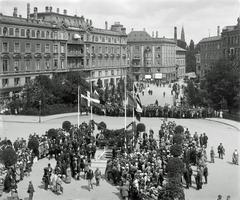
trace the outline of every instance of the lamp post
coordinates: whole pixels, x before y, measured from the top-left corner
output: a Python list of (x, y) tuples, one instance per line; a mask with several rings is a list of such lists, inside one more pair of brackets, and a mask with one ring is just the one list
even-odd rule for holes
[(41, 108), (42, 102), (43, 101), (39, 100), (39, 123), (41, 123)]

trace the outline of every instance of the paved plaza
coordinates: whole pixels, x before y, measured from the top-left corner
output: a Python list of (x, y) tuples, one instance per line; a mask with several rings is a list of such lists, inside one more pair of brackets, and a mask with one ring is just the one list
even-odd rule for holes
[[(205, 132), (209, 138), (209, 144), (207, 150), (209, 156), (210, 147), (213, 146), (216, 153), (217, 145), (222, 142), (226, 150), (226, 154), (223, 160), (216, 159), (214, 164), (210, 163), (208, 164), (209, 172), (209, 183), (203, 186), (203, 189), (198, 191), (193, 187), (189, 190), (185, 190), (186, 200), (205, 200), (216, 199), (217, 195), (221, 194), (224, 196), (231, 195), (231, 199), (235, 199), (238, 200), (240, 195), (240, 186), (239, 182), (240, 178), (240, 167), (231, 164), (232, 153), (235, 148), (239, 148), (240, 144), (240, 133), (238, 129), (228, 125), (213, 121), (202, 119), (168, 119), (189, 128), (192, 135), (196, 130), (199, 134)], [(19, 183), (19, 195), (21, 198), (28, 197), (26, 192), (29, 179), (32, 180), (36, 190), (34, 199), (38, 200), (47, 199), (65, 200), (86, 199), (108, 199), (110, 200), (119, 199), (119, 190), (115, 187), (103, 180), (101, 185), (90, 192), (86, 190), (87, 183), (86, 180), (74, 181), (70, 184), (64, 184), (64, 194), (57, 196), (50, 191), (43, 191), (41, 184), (41, 180), (43, 173), (43, 169), (49, 161), (47, 159), (43, 159), (34, 165), (33, 170), (30, 177), (25, 177), (23, 181)], [(77, 119), (76, 115), (63, 118), (58, 118), (39, 123), (27, 123), (5, 122), (1, 124), (2, 128), (1, 137), (7, 137), (13, 140), (19, 137), (27, 138), (29, 134), (35, 132), (39, 134), (43, 134), (50, 128), (60, 128), (63, 121), (68, 120), (73, 124), (77, 123)], [(94, 116), (95, 122), (105, 121), (109, 129), (115, 129), (124, 127), (124, 118), (118, 117), (110, 117)], [(147, 132), (150, 128), (154, 130), (156, 138), (163, 119), (157, 118), (142, 118), (141, 122), (142, 122), (147, 126)], [(90, 116), (81, 116), (81, 122), (89, 120)], [(130, 123), (132, 119), (128, 118), (127, 122)], [(54, 166), (54, 161), (51, 160), (52, 165)], [(103, 164), (95, 164), (99, 166)]]

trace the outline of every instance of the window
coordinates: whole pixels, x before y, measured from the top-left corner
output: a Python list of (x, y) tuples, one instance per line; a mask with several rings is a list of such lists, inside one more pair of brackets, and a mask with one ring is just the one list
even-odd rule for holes
[(37, 38), (40, 38), (40, 32), (41, 31), (37, 30)]
[(54, 59), (54, 68), (58, 68), (58, 60), (56, 59)]
[(30, 60), (26, 60), (25, 63), (25, 71), (29, 71), (30, 69)]
[(35, 38), (36, 37), (35, 32), (35, 30), (31, 30), (31, 37)]
[(57, 39), (57, 32), (54, 32), (54, 39)]
[(114, 75), (114, 70), (111, 70), (111, 75)]
[(9, 35), (12, 36), (14, 35), (14, 29), (13, 28), (9, 28)]
[(14, 63), (14, 72), (18, 72), (19, 70), (19, 60), (15, 60)]
[(2, 27), (0, 27), (0, 35), (2, 35)]
[(99, 47), (99, 53), (102, 53), (102, 47)]
[(50, 53), (50, 44), (45, 44), (45, 53)]
[(36, 51), (37, 53), (41, 53), (41, 45), (40, 44), (36, 44)]
[(102, 71), (98, 71), (98, 76), (101, 77), (102, 75)]
[(48, 30), (46, 33), (46, 38), (49, 39), (50, 35)]
[(21, 29), (21, 37), (25, 37), (25, 29)]
[(41, 31), (41, 38), (45, 38), (45, 31)]
[(54, 53), (58, 53), (58, 45), (54, 45), (53, 47), (53, 51)]
[(64, 60), (61, 60), (61, 61), (60, 65), (62, 70), (64, 67)]
[(9, 51), (8, 48), (8, 43), (7, 42), (3, 42), (2, 51), (4, 52), (8, 52)]
[(3, 62), (3, 72), (7, 72), (8, 70), (8, 63), (9, 63), (7, 59), (4, 59)]
[(26, 84), (30, 83), (31, 77), (25, 77), (25, 84)]
[(15, 37), (19, 37), (19, 28), (15, 28)]
[(17, 43), (14, 43), (14, 52), (16, 53), (20, 53), (20, 46), (19, 42), (15, 42)]
[(105, 47), (105, 53), (108, 53), (108, 47)]
[(31, 44), (30, 43), (26, 43), (25, 46), (25, 51), (26, 53), (30, 53), (31, 51)]
[(105, 71), (105, 76), (108, 76), (108, 70)]
[(92, 46), (92, 53), (96, 52), (95, 51), (94, 46)]
[(60, 51), (61, 53), (65, 53), (65, 45), (63, 44), (61, 44)]
[(19, 86), (20, 84), (20, 78), (14, 78), (14, 86)]
[(3, 87), (7, 87), (8, 85), (8, 79), (2, 79), (2, 85)]
[(40, 60), (36, 60), (35, 66), (36, 70), (40, 70)]
[(119, 72), (120, 72), (118, 68), (117, 71), (117, 75), (121, 75), (120, 74)]
[(45, 67), (46, 69), (50, 69), (50, 62), (51, 61), (47, 60), (45, 62)]

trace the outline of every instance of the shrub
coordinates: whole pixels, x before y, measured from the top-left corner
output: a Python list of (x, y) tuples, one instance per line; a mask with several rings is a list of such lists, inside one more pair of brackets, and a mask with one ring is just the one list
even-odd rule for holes
[(179, 144), (179, 145), (183, 143), (183, 139), (182, 135), (178, 134), (175, 134), (173, 137), (173, 144)]
[(15, 151), (12, 147), (8, 147), (3, 150), (0, 151), (2, 151), (1, 154), (1, 158), (0, 158), (2, 162), (5, 166), (6, 167), (12, 166), (12, 165), (16, 164), (17, 160), (17, 155)]
[(101, 130), (106, 129), (107, 125), (106, 127), (105, 121), (104, 123), (103, 121), (99, 123), (98, 126), (98, 130)]
[(52, 128), (53, 129), (49, 129), (47, 132), (47, 136), (50, 138), (57, 138), (58, 134), (58, 131), (57, 130)]
[(39, 149), (38, 151), (39, 146), (39, 142), (37, 138), (35, 137), (33, 137), (29, 139), (28, 144), (28, 148), (32, 150), (35, 155), (38, 156), (39, 154)]
[(160, 194), (160, 199), (169, 200), (177, 199), (180, 200), (185, 200), (185, 196), (184, 191), (181, 186), (181, 184), (177, 184), (170, 181), (170, 182), (166, 184), (166, 185), (163, 189)]
[(171, 173), (182, 174), (184, 167), (184, 165), (181, 159), (177, 157), (172, 157), (174, 158), (170, 158), (167, 164), (166, 169), (167, 173)]
[(175, 127), (175, 134), (182, 134), (184, 132), (184, 128), (181, 126), (179, 125)]
[(177, 157), (181, 155), (182, 153), (182, 146), (178, 144), (173, 144), (170, 148), (170, 153), (175, 157)]
[(137, 132), (144, 132), (146, 129), (145, 125), (142, 123), (138, 123), (137, 126)]
[(62, 124), (62, 129), (66, 131), (67, 132), (69, 132), (71, 128), (71, 122), (67, 121), (64, 121)]

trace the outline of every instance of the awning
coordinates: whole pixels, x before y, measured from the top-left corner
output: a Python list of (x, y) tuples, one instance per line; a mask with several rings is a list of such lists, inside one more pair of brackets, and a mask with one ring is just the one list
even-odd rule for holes
[(154, 78), (157, 79), (162, 79), (163, 75), (162, 73), (156, 73), (155, 75), (154, 73)]

